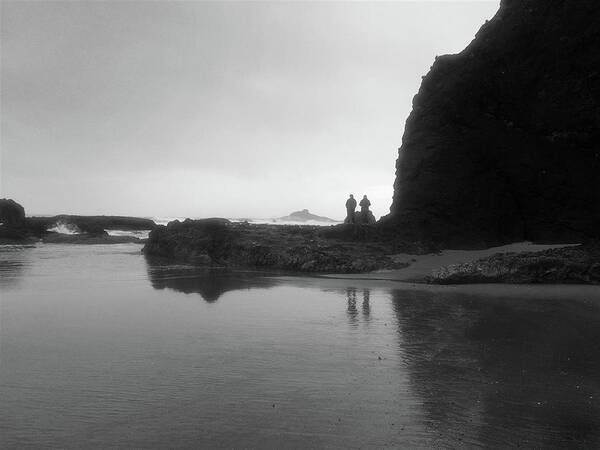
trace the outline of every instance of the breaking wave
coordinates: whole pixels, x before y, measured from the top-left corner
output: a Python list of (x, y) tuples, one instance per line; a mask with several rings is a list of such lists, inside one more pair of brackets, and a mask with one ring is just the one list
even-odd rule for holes
[(105, 231), (110, 235), (108, 236), (120, 236), (135, 237), (141, 239), (147, 239), (151, 230), (115, 230), (109, 229)]
[(54, 227), (48, 229), (48, 231), (55, 232), (62, 234), (70, 234), (68, 235), (80, 234), (80, 231), (75, 225), (63, 222), (57, 222), (54, 226)]

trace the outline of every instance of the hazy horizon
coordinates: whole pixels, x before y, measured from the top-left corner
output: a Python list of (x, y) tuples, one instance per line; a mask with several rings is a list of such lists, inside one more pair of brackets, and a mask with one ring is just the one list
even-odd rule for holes
[(336, 219), (343, 219), (346, 196), (368, 194), (376, 217), (389, 213), (395, 174), (394, 166), (412, 99), (436, 55), (459, 52), (470, 43), (480, 26), (497, 12), (499, 1), (362, 3), (244, 3), (151, 2), (1, 2), (1, 122), (0, 197), (13, 198), (25, 207), (27, 214), (112, 214), (153, 217), (279, 217), (301, 209)]

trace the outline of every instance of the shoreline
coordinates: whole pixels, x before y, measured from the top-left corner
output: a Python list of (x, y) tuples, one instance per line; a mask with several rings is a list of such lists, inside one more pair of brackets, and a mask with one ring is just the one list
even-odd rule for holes
[(521, 299), (528, 299), (532, 298), (552, 300), (559, 300), (565, 298), (589, 301), (600, 302), (600, 286), (587, 284), (565, 284), (487, 283), (457, 284), (434, 284), (418, 283), (385, 279), (353, 278), (339, 278), (304, 275), (299, 277), (291, 276), (274, 276), (270, 278), (294, 285), (318, 285), (326, 289), (344, 289), (348, 287), (348, 283), (352, 281), (352, 287), (359, 289), (370, 289), (385, 288), (402, 291), (420, 291), (436, 293), (453, 293), (469, 295), (484, 295), (492, 297), (513, 297)]
[[(535, 281), (531, 282), (523, 281), (480, 280), (472, 277), (463, 280), (444, 282), (436, 282), (434, 275), (454, 267), (473, 267), (487, 258), (510, 257), (517, 260), (524, 256), (540, 254), (548, 250), (565, 249), (577, 249), (580, 244), (535, 244), (531, 242), (520, 242), (479, 250), (446, 250), (436, 253), (429, 253), (420, 255), (405, 253), (390, 255), (401, 267), (400, 268), (369, 271), (357, 273), (343, 273), (312, 271), (279, 270), (267, 267), (236, 266), (232, 267), (222, 267), (222, 269), (234, 272), (252, 272), (273, 278), (286, 279), (342, 280), (360, 284), (381, 284), (396, 288), (417, 289), (429, 289), (434, 286), (503, 286), (508, 285), (531, 286), (593, 286), (599, 284), (595, 279), (590, 282), (559, 281), (553, 282)], [(34, 246), (39, 244), (46, 245), (105, 245), (128, 244), (144, 245), (146, 241), (135, 238), (122, 236), (88, 237), (77, 235), (63, 235), (55, 234), (53, 238), (40, 240), (36, 242), (8, 243), (2, 246)], [(183, 262), (192, 267), (203, 267), (192, 261)], [(162, 258), (168, 263), (176, 263), (178, 259)]]
[[(413, 283), (426, 283), (426, 277), (431, 276), (434, 271), (446, 266), (472, 262), (498, 254), (536, 252), (551, 249), (571, 247), (581, 244), (538, 244), (525, 241), (479, 250), (443, 250), (437, 253), (431, 253), (420, 255), (406, 253), (394, 255), (395, 258), (410, 265), (404, 268), (389, 270), (381, 270), (368, 273), (352, 274), (355, 279), (375, 279)], [(325, 277), (340, 278), (349, 277), (349, 274), (324, 274)]]

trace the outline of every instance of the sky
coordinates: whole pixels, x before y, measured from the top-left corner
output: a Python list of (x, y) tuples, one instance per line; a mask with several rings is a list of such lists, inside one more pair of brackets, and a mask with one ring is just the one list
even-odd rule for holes
[(13, 198), (25, 207), (27, 214), (115, 214), (156, 217), (280, 217), (305, 207), (313, 213), (342, 220), (348, 195), (369, 196), (376, 217), (390, 212), (397, 154), (413, 98), (436, 55), (456, 53), (468, 45), (481, 25), (496, 13), (500, 1), (324, 2), (69, 1), (1, 1), (0, 39), (0, 197)]

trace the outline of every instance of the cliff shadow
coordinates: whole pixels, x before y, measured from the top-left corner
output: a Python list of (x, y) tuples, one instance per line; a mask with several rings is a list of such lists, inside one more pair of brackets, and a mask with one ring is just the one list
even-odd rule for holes
[(224, 294), (230, 291), (260, 288), (262, 289), (274, 287), (278, 282), (265, 273), (198, 267), (186, 265), (177, 265), (159, 258), (145, 256), (148, 278), (153, 288), (159, 290), (168, 289), (187, 294), (199, 294), (206, 302), (215, 302)]
[(523, 298), (497, 298), (451, 293), (404, 291), (392, 291), (392, 305), (398, 321), (399, 341), (404, 366), (408, 372), (410, 385), (422, 402), (427, 424), (445, 445), (461, 447), (480, 446), (492, 448), (556, 448), (577, 447), (594, 448), (600, 446), (600, 380), (597, 375), (600, 371), (600, 304), (593, 302)]

